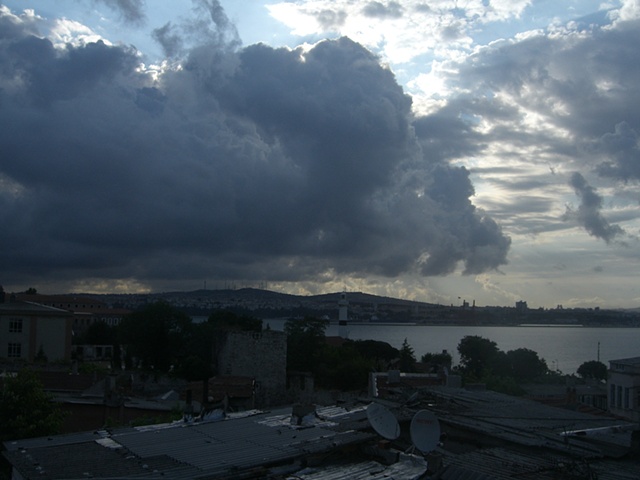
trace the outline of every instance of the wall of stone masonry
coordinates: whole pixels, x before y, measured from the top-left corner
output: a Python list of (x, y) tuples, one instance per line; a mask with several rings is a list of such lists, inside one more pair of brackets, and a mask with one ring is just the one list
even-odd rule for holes
[(273, 331), (264, 331), (260, 332), (228, 332), (218, 355), (218, 375), (248, 376), (255, 378), (257, 386), (256, 397), (256, 406), (259, 407), (278, 405), (286, 400), (286, 365), (287, 345), (285, 332)]

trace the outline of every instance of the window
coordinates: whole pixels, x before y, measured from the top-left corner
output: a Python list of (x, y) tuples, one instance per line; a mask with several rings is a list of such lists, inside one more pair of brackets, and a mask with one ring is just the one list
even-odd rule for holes
[(616, 386), (615, 384), (611, 384), (610, 387), (610, 397), (609, 401), (611, 406), (615, 406), (615, 400)]
[(625, 409), (629, 409), (630, 407), (630, 388), (625, 388), (624, 391), (624, 407)]
[(22, 333), (23, 329), (22, 319), (20, 318), (10, 318), (9, 321), (9, 333)]
[(616, 407), (621, 408), (622, 406), (622, 386), (618, 385), (617, 387), (616, 385)]
[(21, 356), (21, 349), (22, 345), (19, 343), (9, 343), (8, 346), (8, 358), (20, 358)]

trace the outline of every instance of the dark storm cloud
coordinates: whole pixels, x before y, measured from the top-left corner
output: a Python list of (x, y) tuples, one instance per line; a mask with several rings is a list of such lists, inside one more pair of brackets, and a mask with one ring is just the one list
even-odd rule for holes
[(482, 135), (478, 134), (470, 123), (463, 120), (463, 116), (467, 110), (465, 106), (461, 106), (458, 102), (452, 102), (434, 114), (416, 119), (413, 123), (418, 140), (425, 155), (433, 161), (437, 160), (441, 161), (479, 154), (484, 147)]
[[(373, 54), (348, 39), (322, 42), (309, 51), (271, 48), (260, 44), (238, 50), (235, 31), (215, 2), (203, 2), (210, 28), (196, 21), (204, 42), (188, 51), (181, 68), (162, 72), (156, 83), (138, 70), (137, 51), (97, 43), (57, 50), (48, 41), (8, 28), (0, 34), (0, 122), (10, 127), (0, 130), (0, 222), (11, 227), (0, 232), (0, 247), (5, 253), (2, 273), (17, 282), (34, 278), (136, 278), (146, 282), (210, 278), (260, 280), (331, 279), (329, 273), (363, 275), (376, 274), (392, 276), (415, 270), (431, 276), (451, 273), (460, 263), (469, 275), (505, 265), (510, 242), (497, 223), (474, 207), (470, 199), (474, 192), (467, 169), (450, 167), (445, 160), (473, 148), (471, 139), (452, 149), (441, 143), (439, 122), (421, 119), (413, 130), (410, 99)], [(474, 135), (449, 116), (448, 136), (461, 140)]]
[(597, 193), (596, 189), (587, 183), (583, 176), (580, 173), (576, 172), (572, 174), (569, 184), (575, 191), (577, 196), (581, 199), (581, 204), (576, 212), (568, 208), (565, 214), (565, 219), (574, 218), (591, 235), (603, 239), (608, 243), (614, 240), (616, 237), (625, 233), (623, 229), (617, 225), (612, 225), (604, 218), (600, 212), (602, 208), (603, 198)]

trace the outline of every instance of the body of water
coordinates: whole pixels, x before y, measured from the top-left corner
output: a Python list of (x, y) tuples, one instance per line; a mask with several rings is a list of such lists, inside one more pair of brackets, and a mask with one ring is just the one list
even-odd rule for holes
[[(459, 362), (457, 347), (462, 338), (469, 335), (476, 335), (496, 342), (498, 348), (504, 352), (521, 348), (527, 348), (538, 353), (539, 357), (544, 359), (551, 370), (559, 370), (566, 374), (573, 374), (584, 361), (599, 360), (607, 365), (610, 360), (633, 357), (640, 357), (640, 328), (601, 328), (570, 326), (548, 326), (543, 327), (525, 326), (504, 327), (484, 326), (438, 326), (404, 325), (353, 324), (348, 326), (349, 338), (355, 340), (377, 340), (386, 342), (399, 349), (406, 338), (414, 350), (417, 360), (425, 353), (439, 353), (446, 349), (452, 356), (455, 364)], [(275, 330), (283, 330), (284, 320), (269, 320), (264, 322)], [(331, 324), (326, 331), (326, 336), (338, 336), (338, 325)]]

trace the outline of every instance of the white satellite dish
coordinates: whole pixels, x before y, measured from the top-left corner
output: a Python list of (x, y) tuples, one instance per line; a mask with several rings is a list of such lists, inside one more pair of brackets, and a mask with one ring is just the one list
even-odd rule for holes
[(376, 403), (372, 403), (366, 408), (367, 417), (371, 425), (379, 435), (389, 440), (396, 440), (400, 435), (400, 426), (395, 416), (387, 408), (380, 404)]
[(440, 426), (437, 417), (431, 412), (427, 410), (420, 410), (413, 416), (410, 426), (410, 436), (415, 447), (423, 453), (427, 453), (435, 449), (440, 440)]

